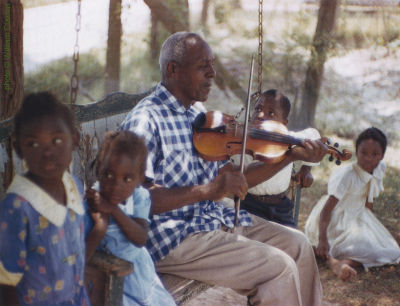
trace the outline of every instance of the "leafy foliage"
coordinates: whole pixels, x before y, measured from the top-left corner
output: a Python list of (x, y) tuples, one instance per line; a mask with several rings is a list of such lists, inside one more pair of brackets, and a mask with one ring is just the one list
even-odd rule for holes
[[(71, 58), (65, 56), (65, 58), (51, 62), (45, 65), (41, 66), (38, 70), (25, 74), (24, 87), (25, 94), (42, 91), (50, 90), (62, 100), (66, 102), (69, 100), (70, 86), (70, 79), (73, 73), (73, 63)], [(102, 97), (93, 92), (99, 82), (103, 83), (104, 75), (104, 64), (101, 63), (96, 55), (92, 53), (88, 53), (86, 54), (80, 54), (78, 66), (78, 73), (80, 85), (85, 90), (91, 93), (96, 100)], [(78, 103), (82, 103), (87, 102), (82, 95), (78, 95)]]

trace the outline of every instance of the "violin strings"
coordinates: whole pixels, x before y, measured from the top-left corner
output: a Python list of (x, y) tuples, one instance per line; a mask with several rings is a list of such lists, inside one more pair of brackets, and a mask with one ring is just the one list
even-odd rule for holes
[(262, 139), (272, 141), (284, 143), (292, 145), (301, 145), (302, 141), (301, 140), (291, 136), (285, 135), (279, 133), (260, 130), (260, 129), (253, 128), (250, 132), (250, 136), (254, 138)]

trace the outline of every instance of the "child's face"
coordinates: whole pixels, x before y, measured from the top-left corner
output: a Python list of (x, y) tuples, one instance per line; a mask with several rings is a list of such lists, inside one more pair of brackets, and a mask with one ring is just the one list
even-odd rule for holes
[(45, 116), (37, 120), (21, 126), (19, 137), (16, 144), (20, 157), (25, 159), (28, 168), (33, 177), (39, 179), (61, 179), (64, 172), (68, 167), (72, 158), (72, 153), (78, 142), (79, 137), (77, 132), (71, 132), (70, 128), (63, 119), (57, 116)]
[(100, 190), (101, 195), (106, 198), (109, 204), (116, 205), (127, 199), (133, 192), (135, 188), (143, 182), (144, 178), (144, 158), (141, 163), (137, 158), (135, 159), (127, 154), (109, 154), (104, 160), (100, 168), (99, 174)]
[(261, 123), (267, 120), (272, 120), (277, 121), (285, 125), (287, 125), (288, 122), (284, 115), (284, 113), (279, 102), (274, 99), (261, 96), (256, 103), (255, 106), (252, 118), (252, 123)]
[(360, 167), (367, 172), (372, 173), (377, 166), (379, 162), (383, 157), (383, 152), (380, 143), (372, 139), (364, 139), (359, 145), (356, 152), (357, 162)]

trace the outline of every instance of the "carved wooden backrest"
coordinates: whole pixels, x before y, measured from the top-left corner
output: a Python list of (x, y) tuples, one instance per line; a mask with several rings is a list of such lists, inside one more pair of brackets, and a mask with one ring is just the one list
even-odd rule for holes
[[(116, 130), (128, 112), (144, 97), (148, 95), (153, 89), (141, 94), (130, 94), (119, 92), (110, 94), (100, 101), (84, 105), (78, 105), (74, 106), (77, 121), (80, 129), (81, 139), (79, 148), (74, 152), (73, 161), (71, 168), (73, 174), (79, 177), (87, 185), (91, 185), (94, 180), (93, 172), (90, 165), (94, 158), (100, 142), (106, 130)], [(4, 121), (0, 121), (0, 199), (2, 198), (14, 174), (23, 172), (25, 170), (21, 161), (15, 153), (12, 144), (13, 117)]]

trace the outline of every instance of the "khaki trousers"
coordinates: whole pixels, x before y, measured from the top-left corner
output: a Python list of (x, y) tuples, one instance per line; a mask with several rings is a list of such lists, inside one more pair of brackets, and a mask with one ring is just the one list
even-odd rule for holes
[(251, 215), (253, 226), (237, 228), (234, 234), (225, 229), (209, 232), (196, 233), (189, 236), (165, 258), (156, 264), (158, 272), (171, 274), (219, 286), (231, 288), (241, 294), (249, 296), (252, 305), (280, 305), (289, 306), (302, 305), (306, 306), (321, 305), (322, 301), (322, 289), (313, 250), (303, 233), (297, 230)]

